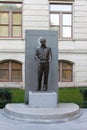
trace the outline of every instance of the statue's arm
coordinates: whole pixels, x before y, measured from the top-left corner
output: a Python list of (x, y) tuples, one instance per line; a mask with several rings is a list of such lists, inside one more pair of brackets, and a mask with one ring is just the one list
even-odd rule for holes
[(49, 49), (49, 62), (53, 61), (52, 60), (52, 51), (50, 47)]
[(39, 57), (39, 53), (37, 49), (35, 51), (35, 57), (34, 55), (35, 60), (39, 62), (40, 61)]

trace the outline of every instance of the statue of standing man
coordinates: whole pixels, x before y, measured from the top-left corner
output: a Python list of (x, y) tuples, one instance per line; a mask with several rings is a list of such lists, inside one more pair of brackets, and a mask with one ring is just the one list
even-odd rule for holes
[(49, 68), (49, 63), (51, 62), (52, 58), (52, 53), (51, 48), (47, 47), (46, 44), (46, 39), (43, 37), (42, 37), (39, 39), (40, 47), (36, 49), (35, 54), (35, 60), (38, 61), (38, 85), (36, 90), (39, 91), (41, 90), (42, 78), (44, 75), (43, 87), (43, 91), (47, 91), (48, 87), (48, 82)]

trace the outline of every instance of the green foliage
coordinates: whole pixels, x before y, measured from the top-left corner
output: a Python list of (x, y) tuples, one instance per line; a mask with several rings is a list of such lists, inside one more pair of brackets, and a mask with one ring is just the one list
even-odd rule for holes
[(83, 100), (83, 104), (82, 104), (84, 108), (87, 108), (87, 88), (84, 88), (80, 89), (80, 91), (81, 95), (82, 93)]
[(83, 88), (81, 89), (80, 90), (81, 95), (82, 94), (84, 100), (87, 100), (87, 88)]
[[(58, 91), (58, 102), (61, 103), (75, 103), (79, 105), (79, 106), (85, 108), (83, 107), (87, 108), (87, 101), (84, 101), (83, 94), (83, 89), (86, 89), (87, 91), (87, 88), (59, 88)], [(4, 107), (5, 105), (6, 104), (10, 102), (15, 103), (24, 103), (24, 97), (25, 91), (24, 89), (16, 88), (10, 88), (6, 89), (0, 89), (0, 104), (4, 105), (2, 106)], [(2, 108), (1, 105), (0, 106), (0, 108)], [(7, 100), (8, 98), (9, 100), (9, 101)]]
[(11, 102), (12, 96), (11, 91), (10, 93), (9, 89), (4, 88), (0, 88), (0, 108), (3, 108), (6, 104)]
[(0, 88), (0, 108), (4, 108), (7, 103), (24, 103), (24, 90), (23, 89), (15, 88)]

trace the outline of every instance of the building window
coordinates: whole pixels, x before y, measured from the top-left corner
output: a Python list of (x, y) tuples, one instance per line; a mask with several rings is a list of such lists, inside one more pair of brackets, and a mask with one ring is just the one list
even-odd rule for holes
[(58, 30), (59, 36), (59, 38), (72, 38), (72, 4), (50, 4), (50, 29), (54, 30)]
[(0, 37), (7, 37), (11, 38), (12, 37), (17, 37), (15, 38), (19, 37), (22, 37), (22, 4), (20, 3), (0, 3)]
[(12, 61), (5, 61), (7, 62), (0, 63), (0, 81), (3, 82), (21, 82), (22, 80), (22, 64), (18, 62)]
[(73, 74), (73, 65), (71, 63), (63, 61), (59, 61), (59, 71), (58, 69), (59, 73), (59, 82), (72, 82), (73, 78), (72, 80)]

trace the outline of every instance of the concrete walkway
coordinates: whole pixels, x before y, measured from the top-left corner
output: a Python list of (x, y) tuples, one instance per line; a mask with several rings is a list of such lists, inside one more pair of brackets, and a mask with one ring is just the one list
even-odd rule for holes
[(53, 124), (55, 123), (48, 124), (44, 124), (26, 123), (14, 120), (12, 120), (8, 118), (3, 115), (3, 111), (4, 110), (0, 109), (0, 130), (87, 130), (87, 109), (82, 109), (81, 112), (82, 110), (82, 115), (78, 118), (74, 120), (62, 123), (57, 123)]

